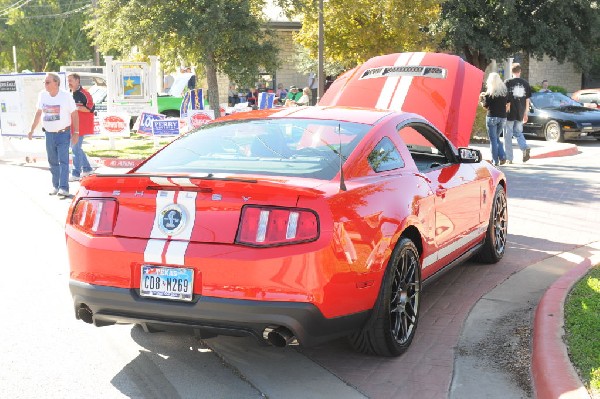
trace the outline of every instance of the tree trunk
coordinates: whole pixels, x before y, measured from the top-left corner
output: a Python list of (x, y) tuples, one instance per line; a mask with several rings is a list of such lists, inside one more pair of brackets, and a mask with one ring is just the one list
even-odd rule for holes
[(212, 52), (208, 52), (206, 59), (205, 68), (206, 72), (208, 87), (208, 96), (210, 108), (214, 111), (215, 118), (219, 118), (221, 116), (220, 113), (219, 96), (217, 76), (217, 71), (214, 59), (214, 55)]
[(483, 71), (484, 71), (489, 63), (489, 61), (487, 57), (477, 49), (473, 49), (465, 45), (463, 49), (466, 61)]

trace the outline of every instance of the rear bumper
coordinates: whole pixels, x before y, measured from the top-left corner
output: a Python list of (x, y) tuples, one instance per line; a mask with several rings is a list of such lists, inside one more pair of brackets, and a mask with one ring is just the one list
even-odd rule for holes
[(144, 325), (150, 328), (181, 329), (225, 335), (251, 335), (263, 342), (263, 331), (268, 328), (285, 327), (293, 333), (302, 346), (312, 346), (353, 332), (363, 327), (370, 315), (368, 311), (335, 318), (325, 318), (315, 305), (307, 303), (242, 300), (210, 297), (195, 295), (192, 302), (172, 301), (140, 297), (139, 290), (94, 285), (71, 280), (69, 284), (74, 303), (76, 318), (80, 308), (87, 307), (92, 313), (93, 325), (102, 326), (118, 323)]

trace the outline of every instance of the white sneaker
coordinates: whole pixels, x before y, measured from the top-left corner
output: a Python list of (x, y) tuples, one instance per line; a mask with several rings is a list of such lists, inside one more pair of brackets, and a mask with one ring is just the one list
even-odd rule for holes
[(52, 195), (57, 195), (59, 191), (59, 189), (58, 188), (54, 188), (47, 194)]
[(81, 178), (73, 175), (70, 175), (68, 181), (71, 182), (79, 181), (80, 179)]
[(59, 197), (68, 197), (70, 196), (69, 192), (63, 189), (59, 189), (57, 193)]

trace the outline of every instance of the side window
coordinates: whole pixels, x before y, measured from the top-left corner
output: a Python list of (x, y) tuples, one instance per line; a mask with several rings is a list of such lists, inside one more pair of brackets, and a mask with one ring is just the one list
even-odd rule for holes
[(404, 167), (404, 162), (397, 149), (389, 138), (384, 137), (375, 147), (368, 157), (368, 162), (376, 173), (397, 169)]
[(419, 171), (426, 171), (446, 165), (452, 162), (451, 154), (451, 149), (448, 145), (448, 142), (440, 134), (433, 130), (429, 126), (416, 124), (407, 126), (401, 128), (398, 133), (403, 141), (406, 145), (412, 158), (416, 165)]

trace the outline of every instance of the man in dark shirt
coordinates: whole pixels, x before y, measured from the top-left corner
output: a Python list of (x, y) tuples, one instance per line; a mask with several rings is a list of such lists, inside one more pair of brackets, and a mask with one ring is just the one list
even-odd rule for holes
[(508, 162), (512, 163), (513, 157), (512, 138), (515, 137), (519, 146), (523, 153), (523, 163), (530, 159), (530, 147), (528, 146), (523, 134), (523, 123), (526, 123), (528, 119), (528, 113), (531, 94), (531, 88), (527, 81), (520, 77), (522, 70), (520, 64), (514, 63), (511, 70), (513, 77), (505, 82), (508, 90), (507, 121), (504, 140), (505, 150)]
[(67, 78), (69, 87), (72, 93), (77, 109), (79, 117), (79, 129), (78, 142), (72, 143), (73, 163), (73, 169), (69, 181), (77, 181), (82, 177), (89, 175), (93, 170), (85, 153), (82, 148), (85, 135), (94, 134), (94, 116), (95, 106), (92, 97), (89, 92), (82, 87), (80, 83), (80, 76), (76, 73), (72, 73)]
[[(196, 75), (194, 74), (192, 74), (189, 80), (187, 85), (189, 90), (194, 90), (196, 87)], [(186, 73), (192, 73), (192, 71), (190, 67), (187, 67), (185, 70)]]

